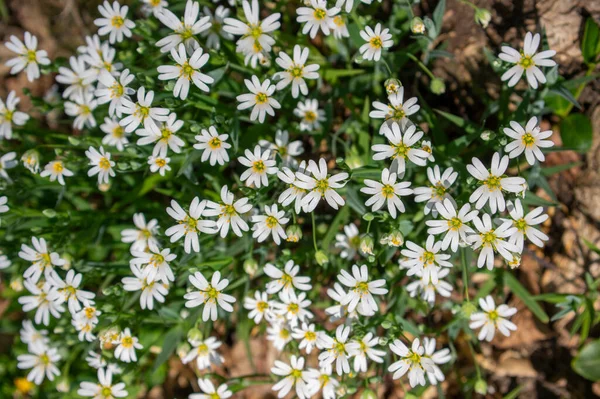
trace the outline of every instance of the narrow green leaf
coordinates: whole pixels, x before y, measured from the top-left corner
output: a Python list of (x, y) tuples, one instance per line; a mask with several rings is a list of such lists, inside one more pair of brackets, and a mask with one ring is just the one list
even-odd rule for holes
[(581, 43), (581, 49), (584, 60), (587, 63), (595, 63), (600, 53), (600, 26), (596, 23), (592, 17), (588, 17), (585, 25), (583, 37)]
[(575, 372), (587, 379), (594, 381), (600, 381), (600, 340), (595, 340), (584, 346), (578, 355), (572, 360), (572, 367)]
[(560, 123), (560, 132), (563, 143), (563, 146), (570, 148), (582, 153), (586, 152), (591, 148), (593, 135), (593, 130), (591, 122), (589, 118), (582, 114), (571, 114)]
[(549, 323), (549, 317), (542, 308), (535, 300), (532, 296), (527, 290), (509, 271), (504, 274), (504, 280), (506, 285), (510, 288), (513, 293), (521, 299), (524, 303), (538, 319), (544, 323)]
[(180, 326), (176, 326), (165, 334), (164, 341), (161, 353), (157, 357), (154, 363), (153, 368), (153, 373), (164, 363), (165, 363), (174, 352), (179, 342), (183, 335), (183, 332)]

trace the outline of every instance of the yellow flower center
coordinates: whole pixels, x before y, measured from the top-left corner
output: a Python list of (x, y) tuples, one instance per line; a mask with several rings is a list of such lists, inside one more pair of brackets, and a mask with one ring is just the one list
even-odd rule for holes
[(522, 136), (522, 142), (525, 146), (529, 148), (535, 144), (535, 137), (529, 132), (528, 132)]
[(293, 369), (289, 375), (295, 379), (297, 379), (301, 378), (302, 374), (302, 371), (297, 369)]
[(329, 184), (328, 179), (323, 179), (317, 181), (315, 189), (323, 196), (324, 196), (326, 192), (329, 188)]
[(345, 344), (336, 340), (334, 346), (334, 351), (339, 355), (344, 354), (345, 352)]
[(111, 97), (112, 98), (118, 98), (124, 95), (124, 89), (123, 87), (120, 83), (116, 82), (110, 87)]
[(123, 127), (119, 125), (113, 129), (112, 134), (115, 138), (121, 138), (124, 136), (125, 132)]
[(48, 365), (50, 363), (50, 359), (47, 354), (46, 355), (45, 353), (41, 355), (39, 359), (41, 364), (46, 365)]
[(156, 160), (155, 158), (155, 163), (159, 168), (163, 168), (167, 163), (165, 159), (161, 158), (157, 158)]
[(163, 142), (164, 141), (168, 141), (169, 137), (170, 138), (173, 133), (171, 130), (166, 127), (162, 127), (160, 130)]
[(524, 218), (517, 220), (514, 223), (515, 227), (520, 231), (524, 233), (528, 226), (528, 225)]
[(382, 47), (382, 41), (380, 37), (378, 36), (371, 38), (369, 42), (372, 48), (378, 49)]
[(52, 166), (53, 171), (58, 174), (62, 173), (64, 169), (64, 164), (63, 166), (62, 162), (58, 161), (59, 162), (55, 162)]
[(301, 78), (303, 75), (303, 70), (304, 70), (303, 66), (298, 65), (294, 64), (288, 71), (289, 71), (293, 78)]
[(284, 339), (288, 339), (290, 335), (290, 333), (288, 329), (282, 328), (279, 333), (280, 338)]
[(275, 227), (279, 224), (277, 219), (276, 218), (272, 216), (268, 216), (265, 222), (268, 228), (272, 229)]
[(268, 308), (269, 306), (267, 302), (261, 301), (259, 302), (257, 302), (257, 308), (261, 313), (265, 312)]
[(101, 391), (101, 395), (105, 398), (112, 397), (112, 388), (108, 386), (104, 386)]
[(491, 321), (495, 323), (498, 320), (499, 316), (498, 312), (495, 310), (491, 310), (493, 311), (488, 312), (488, 317)]
[(27, 394), (33, 389), (34, 385), (34, 384), (25, 378), (16, 378), (14, 381), (15, 386), (17, 391), (22, 394)]
[(305, 335), (305, 339), (309, 341), (314, 341), (316, 338), (316, 333), (312, 331), (306, 331)]
[(91, 307), (87, 307), (86, 309), (85, 307), (85, 314), (88, 319), (92, 319), (95, 315), (95, 308)]
[(263, 161), (261, 160), (257, 161), (255, 161), (252, 166), (253, 171), (256, 173), (264, 173), (266, 169), (266, 167)]
[(105, 170), (109, 170), (111, 167), (110, 161), (105, 157), (102, 157), (99, 162), (98, 165), (101, 169)]
[(113, 16), (111, 20), (111, 25), (116, 28), (119, 28), (123, 26), (124, 24), (124, 19), (120, 16)]
[(304, 120), (310, 123), (311, 123), (315, 122), (317, 118), (317, 114), (313, 111), (306, 111), (304, 115)]
[(434, 253), (426, 250), (420, 258), (421, 262), (422, 260), (424, 264), (426, 266), (428, 266), (434, 263), (435, 261), (435, 255)]
[(414, 364), (416, 364), (420, 363), (421, 356), (418, 353), (414, 352), (411, 351), (408, 357), (406, 358), (409, 360)]
[(409, 152), (410, 148), (402, 142), (400, 142), (400, 143), (396, 145), (392, 145), (393, 148), (394, 146), (394, 153), (393, 158), (407, 158), (408, 150)]
[(138, 104), (137, 105), (136, 110), (133, 115), (139, 118), (144, 119), (149, 116), (150, 108), (148, 107), (142, 106)]
[(187, 233), (192, 232), (196, 232), (197, 230), (197, 226), (198, 220), (193, 218), (189, 216), (186, 216), (183, 220), (178, 223), (180, 223), (185, 225), (185, 232)]
[(463, 224), (461, 220), (457, 217), (453, 217), (452, 219), (448, 220), (448, 227), (452, 230), (454, 231), (459, 229)]
[(383, 185), (382, 190), (381, 188), (382, 194), (386, 199), (390, 199), (391, 198), (395, 195), (395, 191), (393, 186), (391, 185), (386, 185)]
[(498, 190), (501, 189), (501, 181), (500, 177), (492, 175), (490, 175), (483, 183), (487, 186), (490, 191)]
[(133, 345), (133, 341), (132, 337), (128, 336), (124, 337), (123, 337), (121, 341), (122, 346), (126, 348), (131, 348)]
[(215, 287), (209, 286), (208, 290), (206, 291), (205, 292), (208, 300), (216, 300), (219, 294), (219, 291), (214, 288)]
[(250, 27), (249, 36), (254, 37), (252, 38), (257, 39), (262, 35), (263, 31), (261, 26), (259, 25), (251, 25)]
[(191, 80), (192, 78), (193, 73), (194, 75), (195, 69), (187, 62), (185, 62), (181, 67), (181, 72), (180, 70), (181, 75), (185, 76), (188, 80)]
[(390, 106), (389, 105), (389, 110), (388, 115), (389, 115), (388, 119), (392, 119), (396, 121), (399, 121), (406, 117), (406, 114), (401, 105), (396, 107)]
[(28, 63), (30, 63), (37, 62), (37, 58), (36, 51), (34, 50), (28, 50), (26, 54), (26, 56)]
[(314, 18), (318, 21), (320, 21), (326, 18), (327, 14), (326, 10), (325, 9), (317, 8), (314, 12)]
[(193, 33), (190, 27), (186, 26), (184, 28), (179, 34), (183, 41), (185, 41), (192, 38), (193, 37)]
[(208, 346), (204, 343), (203, 343), (199, 345), (197, 349), (198, 354), (203, 355), (204, 355), (208, 354), (209, 350)]
[(281, 278), (280, 279), (284, 286), (285, 287), (289, 287), (291, 286), (293, 282), (293, 277), (288, 274), (283, 274)]
[(214, 150), (221, 148), (222, 141), (217, 137), (213, 137), (212, 139), (208, 141), (208, 144), (211, 149)]
[(209, 396), (210, 399), (220, 399), (220, 395), (217, 393), (211, 393)]
[(165, 262), (165, 257), (160, 254), (154, 254), (150, 259), (150, 264), (156, 267), (161, 264)]
[(5, 115), (0, 115), (1, 116), (2, 116), (5, 121), (10, 122), (12, 121), (13, 117), (14, 111), (6, 110), (7, 111), (3, 114)]
[(496, 242), (497, 238), (493, 231), (491, 231), (484, 233), (480, 234), (481, 237), (483, 242), (484, 246), (490, 245), (491, 246)]
[(260, 92), (261, 93), (257, 93), (255, 97), (255, 100), (257, 104), (263, 104), (267, 102), (268, 100), (268, 96), (266, 93)]
[(344, 26), (345, 24), (343, 17), (339, 16), (334, 17), (333, 20), (334, 24), (339, 27)]
[(368, 294), (369, 292), (368, 282), (360, 282), (358, 283), (357, 283), (354, 289), (354, 291), (358, 293), (362, 296)]
[(535, 66), (535, 63), (532, 57), (533, 56), (530, 56), (522, 55), (520, 61), (519, 59), (518, 65), (522, 66), (525, 69), (531, 68), (531, 67)]
[(288, 312), (292, 313), (293, 314), (297, 314), (299, 310), (300, 309), (298, 304), (294, 303), (290, 303), (287, 308)]
[(79, 107), (81, 115), (88, 115), (92, 112), (91, 111), (89, 107), (90, 106), (85, 105), (80, 105)]

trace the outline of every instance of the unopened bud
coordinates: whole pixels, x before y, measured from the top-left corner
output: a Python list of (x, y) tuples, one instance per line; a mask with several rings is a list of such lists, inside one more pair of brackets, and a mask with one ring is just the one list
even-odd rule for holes
[(387, 245), (391, 247), (398, 247), (404, 244), (404, 238), (402, 233), (398, 230), (395, 230), (381, 238), (380, 243), (383, 245)]
[(466, 318), (470, 318), (471, 314), (472, 314), (477, 311), (477, 307), (471, 302), (464, 302), (462, 306), (462, 312), (465, 316)]
[(512, 253), (512, 260), (508, 261), (508, 265), (511, 269), (515, 269), (520, 267), (521, 261), (521, 255), (516, 253)]
[(286, 229), (287, 241), (295, 243), (300, 241), (301, 240), (303, 236), (301, 228), (297, 225), (294, 225), (290, 226)]
[(243, 266), (244, 271), (251, 277), (255, 275), (258, 270), (258, 264), (253, 258), (249, 258), (244, 261)]
[(324, 251), (320, 250), (315, 253), (315, 259), (317, 263), (321, 266), (325, 265), (325, 264), (329, 263), (329, 260), (327, 256)]
[(495, 138), (495, 136), (496, 136), (494, 132), (490, 130), (484, 130), (480, 135), (481, 140), (485, 141), (489, 141)]
[(366, 234), (361, 237), (360, 245), (359, 243), (359, 249), (362, 255), (364, 256), (373, 255), (373, 251), (374, 243), (373, 238), (369, 235)]
[(481, 25), (484, 29), (488, 27), (490, 20), (491, 22), (491, 13), (486, 9), (478, 8), (475, 13), (475, 21)]
[(478, 379), (475, 384), (474, 389), (475, 387), (475, 392), (481, 395), (483, 395), (487, 394), (487, 385), (486, 381), (482, 380), (483, 379)]
[(430, 83), (430, 89), (433, 94), (439, 95), (445, 93), (446, 89), (446, 88), (445, 84), (443, 80), (438, 78), (434, 78)]
[(398, 79), (392, 78), (387, 80), (386, 79), (385, 85), (386, 91), (388, 95), (396, 93), (402, 85), (400, 81)]
[(411, 22), (411, 30), (413, 34), (423, 34), (425, 31), (425, 25), (422, 19), (418, 17), (414, 17)]

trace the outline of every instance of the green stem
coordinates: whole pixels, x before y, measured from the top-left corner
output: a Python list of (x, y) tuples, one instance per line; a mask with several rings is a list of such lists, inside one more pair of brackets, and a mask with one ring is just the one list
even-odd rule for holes
[(476, 370), (478, 380), (479, 379), (481, 379), (481, 372), (477, 361), (475, 356), (475, 352), (471, 342), (469, 341), (471, 340), (467, 340), (468, 345), (471, 353)]
[(416, 62), (419, 67), (432, 79), (436, 79), (435, 75), (416, 57), (412, 54), (408, 53), (406, 53), (409, 58)]
[(466, 259), (465, 249), (461, 247), (461, 261), (463, 270), (462, 273), (463, 282), (465, 294), (465, 297), (468, 303), (470, 301), (468, 288), (468, 267)]
[(468, 0), (460, 0), (460, 2), (466, 5), (468, 5), (474, 9), (475, 10), (479, 9), (478, 8), (477, 6)]
[(316, 225), (315, 221), (314, 212), (311, 212), (312, 226), (313, 238), (313, 242), (315, 251), (318, 251), (318, 248), (316, 238)]
[(393, 77), (393, 74), (390, 67), (389, 66), (389, 65), (385, 60), (384, 58), (381, 58), (382, 63), (383, 63), (387, 70), (390, 78)]
[(414, 13), (412, 9), (412, 5), (410, 1), (411, 0), (405, 0), (409, 10), (410, 16), (411, 14), (411, 19), (414, 18)]

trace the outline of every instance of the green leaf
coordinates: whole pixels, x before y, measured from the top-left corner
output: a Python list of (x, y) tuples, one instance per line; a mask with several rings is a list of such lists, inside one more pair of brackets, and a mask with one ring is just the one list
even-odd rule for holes
[(594, 381), (600, 381), (600, 340), (596, 340), (584, 346), (578, 355), (572, 360), (572, 367), (575, 372), (587, 379)]
[(446, 6), (446, 2), (445, 0), (441, 0), (437, 5), (433, 13), (432, 17), (435, 24), (436, 30), (436, 37), (441, 32), (443, 20), (443, 16), (445, 12)]
[(333, 220), (326, 234), (322, 240), (321, 245), (323, 249), (328, 250), (329, 245), (337, 233), (340, 225), (342, 223), (347, 219), (349, 211), (349, 207), (342, 207)]
[(550, 167), (546, 167), (542, 168), (541, 173), (542, 175), (547, 177), (556, 174), (560, 173), (564, 171), (569, 170), (575, 167), (582, 165), (583, 162), (570, 162), (572, 163), (563, 164)]
[(560, 84), (549, 89), (549, 93), (557, 94), (572, 104), (572, 105), (581, 110), (581, 106), (573, 95), (571, 91), (567, 88), (561, 84)]
[(583, 240), (585, 245), (591, 250), (594, 252), (597, 252), (595, 253), (600, 254), (600, 248), (596, 246), (596, 245), (589, 241), (584, 238)]
[(582, 114), (571, 114), (560, 123), (560, 132), (563, 143), (563, 146), (574, 150), (583, 153), (587, 152), (591, 148), (593, 135), (593, 131), (591, 122), (589, 118)]
[(588, 17), (585, 25), (583, 37), (581, 43), (581, 49), (584, 60), (587, 63), (596, 63), (598, 56), (600, 53), (600, 28), (597, 24), (592, 17)]
[(364, 70), (360, 69), (326, 69), (323, 74), (323, 78), (333, 84), (340, 78), (356, 76), (364, 73)]
[(520, 298), (523, 302), (539, 320), (545, 323), (549, 323), (549, 317), (542, 308), (535, 300), (532, 296), (522, 284), (509, 272), (504, 272), (504, 278), (505, 284), (509, 287), (514, 294)]
[(179, 342), (183, 335), (182, 327), (176, 326), (168, 332), (165, 336), (163, 345), (161, 353), (157, 357), (154, 363), (153, 372), (154, 372), (164, 363), (165, 363), (174, 352)]

